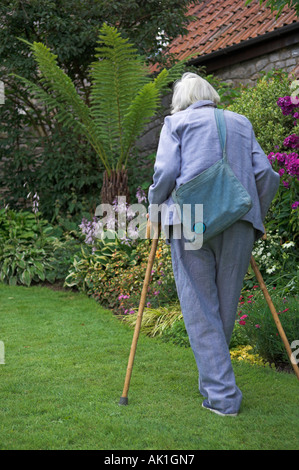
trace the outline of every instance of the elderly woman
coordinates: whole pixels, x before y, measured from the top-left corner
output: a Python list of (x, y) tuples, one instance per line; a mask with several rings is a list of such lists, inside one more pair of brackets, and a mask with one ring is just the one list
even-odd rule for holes
[[(253, 205), (246, 215), (226, 229), (203, 244), (201, 248), (191, 250), (186, 248), (186, 240), (181, 225), (180, 214), (175, 210), (162, 212), (161, 225), (171, 245), (172, 262), (177, 291), (187, 331), (199, 373), (199, 391), (205, 398), (201, 406), (223, 416), (237, 416), (242, 400), (242, 394), (236, 383), (229, 352), (229, 345), (236, 318), (237, 307), (244, 277), (247, 271), (254, 242), (263, 235), (263, 221), (279, 184), (279, 175), (272, 168), (265, 154), (256, 140), (251, 123), (243, 116), (225, 109), (224, 114), (226, 126), (226, 149), (229, 163), (234, 173), (250, 195)], [(166, 117), (160, 137), (154, 170), (153, 183), (149, 190), (149, 217), (152, 225), (156, 226), (158, 221), (157, 216), (151, 209), (157, 205), (175, 206), (171, 196), (172, 191), (204, 171), (222, 157), (222, 153), (214, 115), (214, 109), (220, 101), (218, 94), (208, 82), (194, 73), (187, 73), (175, 84), (172, 102), (172, 116)]]

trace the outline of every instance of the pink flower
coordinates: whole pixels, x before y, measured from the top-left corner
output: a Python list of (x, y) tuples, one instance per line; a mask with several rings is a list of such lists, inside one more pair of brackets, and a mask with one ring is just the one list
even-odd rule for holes
[(246, 325), (246, 322), (242, 320), (240, 320), (239, 323), (241, 325)]
[(255, 328), (261, 328), (261, 325), (257, 324), (256, 323)]
[(240, 320), (244, 320), (244, 319), (248, 318), (248, 315), (242, 315), (244, 316), (240, 317)]

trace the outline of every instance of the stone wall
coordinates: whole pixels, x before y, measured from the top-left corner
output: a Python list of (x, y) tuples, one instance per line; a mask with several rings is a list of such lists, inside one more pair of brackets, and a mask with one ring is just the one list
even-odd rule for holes
[(249, 60), (217, 70), (215, 75), (228, 83), (248, 85), (252, 86), (255, 84), (260, 72), (264, 71), (267, 72), (273, 69), (282, 69), (288, 73), (292, 71), (299, 62), (299, 44), (297, 44), (271, 53), (262, 55), (257, 58)]

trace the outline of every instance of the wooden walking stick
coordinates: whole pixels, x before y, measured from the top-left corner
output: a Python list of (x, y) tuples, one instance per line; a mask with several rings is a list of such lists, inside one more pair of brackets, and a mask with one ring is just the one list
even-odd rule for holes
[(299, 369), (293, 358), (291, 349), (287, 338), (282, 326), (275, 308), (271, 298), (265, 284), (262, 276), (252, 255), (250, 261), (250, 262), (256, 277), (258, 281), (264, 296), (267, 302), (278, 330), (278, 331), (286, 349), (287, 353), (295, 373), (299, 381)]
[[(122, 395), (119, 402), (119, 405), (128, 405), (128, 393), (130, 382), (133, 366), (137, 344), (139, 336), (143, 313), (144, 308), (147, 294), (149, 282), (157, 248), (159, 236), (159, 230), (154, 235), (148, 260), (140, 301), (134, 333), (131, 346), (126, 375)], [(147, 226), (146, 238), (150, 238), (150, 221), (148, 221)]]

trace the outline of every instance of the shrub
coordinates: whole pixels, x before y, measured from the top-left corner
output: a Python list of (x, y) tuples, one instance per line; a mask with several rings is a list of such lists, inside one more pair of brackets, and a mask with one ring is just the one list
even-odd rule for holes
[[(277, 287), (281, 293), (284, 295), (298, 292), (299, 284), (298, 259), (298, 255), (295, 242), (282, 242), (281, 237), (277, 232), (272, 232), (271, 230), (267, 232), (267, 239), (265, 240), (260, 239), (256, 243), (252, 253), (263, 277), (268, 287)], [(252, 287), (256, 282), (254, 275), (246, 277), (245, 286)], [(252, 268), (249, 273), (253, 273)]]
[[(239, 310), (234, 334), (235, 346), (238, 344), (249, 345), (253, 348), (253, 352), (262, 357), (265, 362), (273, 363), (277, 365), (289, 363), (288, 356), (267, 303), (260, 289), (256, 289), (252, 294), (244, 296), (240, 299)], [(275, 289), (270, 293), (274, 305), (278, 313), (283, 328), (290, 344), (299, 339), (299, 321), (298, 298), (295, 296), (282, 297), (278, 294), (275, 294)]]
[[(299, 162), (297, 151), (299, 139), (296, 133), (296, 126), (299, 115), (296, 100), (291, 99), (292, 91), (292, 86), (286, 74), (280, 71), (276, 71), (263, 76), (258, 81), (255, 87), (244, 90), (240, 97), (236, 99), (230, 109), (246, 116), (252, 123), (257, 139), (264, 151), (268, 154), (268, 158), (273, 167), (281, 176), (281, 183), (265, 219), (265, 225), (267, 233), (267, 241), (258, 241), (253, 252), (262, 274), (266, 283), (278, 286), (285, 294), (298, 289), (298, 235), (299, 229), (298, 208), (299, 204), (298, 197)], [(251, 287), (254, 282), (251, 269), (245, 280), (245, 285)]]
[[(111, 294), (107, 288), (107, 284), (110, 278), (116, 277), (119, 273), (119, 269), (125, 269), (131, 264), (135, 264), (134, 250), (123, 243), (115, 236), (113, 239), (106, 238), (98, 239), (96, 245), (92, 246), (87, 244), (81, 246), (81, 250), (75, 256), (65, 281), (65, 286), (70, 287), (75, 287), (80, 291), (85, 292), (89, 295), (93, 295), (98, 288), (105, 298)], [(113, 303), (111, 298), (107, 306), (111, 307)], [(117, 294), (115, 292), (114, 298)]]
[[(177, 295), (172, 268), (170, 248), (163, 240), (159, 240), (154, 264), (152, 270), (149, 284), (146, 304), (147, 308), (156, 308), (160, 306), (164, 306), (171, 303), (177, 299)], [(111, 280), (111, 285), (115, 286), (116, 281), (119, 294), (119, 298), (120, 304), (119, 313), (132, 313), (138, 310), (139, 303), (145, 275), (150, 248), (150, 246), (147, 240), (143, 240), (138, 242), (136, 249), (137, 264), (123, 272), (120, 272), (117, 280)]]
[(244, 89), (239, 97), (235, 98), (232, 105), (229, 108), (230, 110), (246, 116), (250, 121), (252, 125), (257, 139), (266, 154), (272, 152), (276, 145), (280, 147), (286, 136), (290, 134), (293, 127), (293, 120), (291, 116), (283, 115), (277, 104), (278, 99), (290, 93), (290, 83), (287, 74), (281, 71), (273, 71), (266, 75), (262, 75), (257, 82), (256, 86)]
[(61, 236), (61, 231), (56, 229), (38, 214), (37, 207), (35, 205), (36, 213), (26, 212), (19, 212), (12, 210), (0, 209), (0, 280), (11, 285), (22, 284), (29, 286), (33, 282), (47, 281), (52, 283), (65, 277), (69, 265), (72, 259), (73, 254), (78, 248), (78, 242), (71, 238), (63, 240), (58, 238), (57, 235)]
[[(161, 336), (166, 334), (166, 331), (170, 330), (182, 320), (182, 315), (179, 303), (178, 302), (174, 302), (170, 304), (162, 307), (156, 308), (145, 308), (143, 314), (141, 327), (141, 331), (145, 334), (151, 337)], [(136, 323), (137, 316), (137, 312), (134, 314), (123, 317), (123, 321), (134, 327)]]

